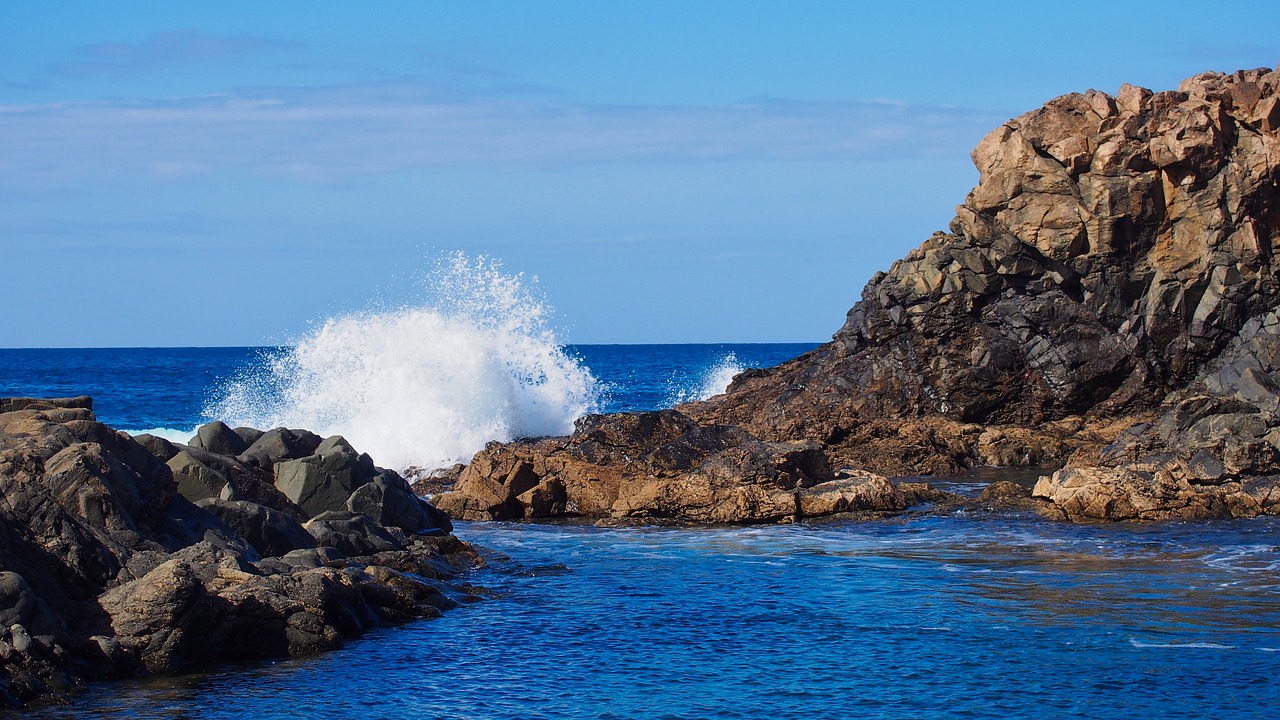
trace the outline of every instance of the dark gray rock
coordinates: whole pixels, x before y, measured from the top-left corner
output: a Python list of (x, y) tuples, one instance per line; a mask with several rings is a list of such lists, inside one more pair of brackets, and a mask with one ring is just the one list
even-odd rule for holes
[(260, 468), (270, 469), (274, 464), (286, 460), (297, 459), (312, 455), (322, 441), (319, 436), (308, 431), (282, 428), (276, 428), (265, 432), (240, 455), (240, 460)]
[[(381, 624), (440, 614), (427, 587), (406, 573), (446, 578), (480, 562), (465, 544), (431, 546), (426, 542), (451, 538), (421, 538), (414, 543), (362, 516), (334, 518), (325, 531), (350, 549), (376, 553), (396, 567), (380, 567), (369, 560), (347, 564), (336, 548), (307, 549), (284, 560), (267, 561), (235, 528), (180, 494), (171, 468), (141, 443), (94, 420), (87, 401), (1, 400), (0, 437), (0, 712), (32, 699), (53, 700), (83, 686), (83, 680), (127, 677), (150, 671), (173, 672), (198, 663), (304, 654), (340, 646), (344, 636)], [(207, 491), (221, 479), (240, 497), (265, 488), (300, 517), (303, 512), (262, 479), (257, 468), (225, 455), (142, 438), (191, 472)], [(225, 515), (269, 552), (315, 544), (311, 534), (272, 508), (205, 498), (201, 503)]]
[(235, 427), (232, 431), (243, 440), (246, 450), (250, 447), (266, 433), (254, 427)]
[(197, 430), (197, 434), (189, 443), (190, 447), (204, 450), (221, 455), (236, 456), (248, 449), (249, 445), (242, 437), (221, 421), (215, 421), (200, 426)]
[(386, 528), (364, 514), (345, 511), (327, 511), (316, 516), (303, 527), (315, 538), (317, 545), (334, 547), (348, 556), (366, 556), (383, 551), (404, 549), (404, 545)]
[(345, 509), (347, 500), (356, 489), (372, 479), (374, 472), (372, 462), (367, 460), (367, 456), (359, 456), (343, 441), (331, 443), (322, 452), (295, 460), (282, 461), (275, 465), (275, 487), (311, 517), (326, 511)]
[(168, 440), (151, 434), (143, 433), (134, 437), (134, 440), (144, 447), (148, 452), (164, 462), (168, 461), (181, 451), (175, 444)]
[(315, 547), (315, 540), (297, 521), (285, 514), (251, 502), (243, 501), (231, 501), (212, 498), (198, 501), (196, 505), (215, 515), (251, 545), (264, 557), (280, 556), (297, 549), (309, 549)]
[(395, 472), (385, 470), (370, 482), (356, 489), (347, 500), (346, 509), (367, 515), (386, 527), (397, 527), (408, 533), (413, 533), (440, 530), (447, 533), (452, 531), (452, 524), (446, 513), (435, 508), (414, 494), (405, 480)]
[(333, 546), (320, 546), (312, 549), (301, 549), (288, 552), (279, 559), (295, 568), (344, 567), (347, 563), (347, 556)]
[(172, 472), (180, 494), (187, 499), (193, 502), (204, 499), (218, 497), (228, 482), (226, 476), (200, 461), (189, 450), (181, 450), (166, 462)]

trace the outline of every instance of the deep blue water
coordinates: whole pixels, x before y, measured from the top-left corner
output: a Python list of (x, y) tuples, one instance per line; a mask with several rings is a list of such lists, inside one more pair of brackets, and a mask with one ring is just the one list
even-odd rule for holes
[[(95, 399), (94, 410), (100, 420), (122, 429), (178, 428), (187, 430), (212, 419), (204, 409), (206, 399), (241, 369), (258, 364), (272, 348), (228, 347), (206, 348), (0, 349), (0, 397), (15, 396), (50, 397), (89, 395)], [(744, 367), (770, 367), (815, 348), (816, 344), (688, 344), (680, 345), (568, 345), (568, 353), (581, 359), (603, 385), (602, 412), (656, 409), (695, 394), (709, 373), (722, 363)]]
[[(203, 674), (99, 686), (72, 706), (31, 713), (33, 717), (372, 718), (1057, 718), (1263, 718), (1280, 708), (1280, 520), (1186, 524), (1073, 526), (1024, 515), (964, 512), (937, 516), (917, 514), (882, 521), (813, 523), (795, 526), (691, 528), (611, 528), (551, 524), (459, 523), (457, 535), (494, 550), (491, 565), (472, 579), (496, 592), (496, 598), (450, 612), (441, 619), (371, 633), (340, 651), (308, 660), (255, 664)], [(0, 351), (0, 394), (96, 394), (99, 417), (119, 425), (184, 426), (199, 420), (202, 394), (253, 354), (245, 350)], [(696, 388), (728, 352), (742, 365), (780, 361), (809, 346), (587, 346), (576, 349), (597, 376), (614, 385), (611, 408), (651, 407)], [(976, 492), (982, 479), (959, 479), (960, 486)]]

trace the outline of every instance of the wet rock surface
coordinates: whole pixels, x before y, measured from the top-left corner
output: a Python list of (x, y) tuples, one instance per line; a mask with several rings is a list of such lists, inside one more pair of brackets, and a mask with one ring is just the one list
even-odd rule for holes
[[(232, 431), (220, 423), (201, 428), (191, 447), (148, 437), (139, 442), (96, 421), (89, 398), (47, 400), (0, 398), (0, 708), (64, 696), (90, 680), (175, 672), (199, 663), (305, 654), (340, 646), (344, 639), (379, 625), (438, 615), (466, 591), (445, 584), (482, 563), (475, 550), (448, 534), (448, 518), (421, 500), (394, 492), (408, 486), (393, 473), (379, 469), (340, 438), (311, 442), (306, 431)], [(276, 464), (316, 457), (324, 467), (330, 453), (344, 457), (326, 487), (357, 486), (347, 494), (333, 493), (309, 512), (276, 487)], [(376, 480), (383, 492), (347, 507), (354, 491)]]

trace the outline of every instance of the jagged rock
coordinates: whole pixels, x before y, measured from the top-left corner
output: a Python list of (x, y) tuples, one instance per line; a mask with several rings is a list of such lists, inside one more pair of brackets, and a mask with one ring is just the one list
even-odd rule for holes
[[(101, 679), (183, 669), (193, 663), (302, 654), (339, 646), (345, 637), (377, 624), (437, 615), (449, 602), (429, 578), (451, 578), (482, 562), (474, 550), (452, 537), (407, 539), (361, 515), (334, 519), (326, 527), (328, 541), (365, 554), (347, 561), (336, 548), (315, 548), (312, 536), (290, 519), (291, 513), (240, 502), (202, 499), (239, 530), (183, 497), (169, 465), (147, 450), (152, 447), (223, 477), (240, 491), (265, 493), (263, 485), (298, 516), (301, 511), (258, 477), (258, 470), (229, 456), (162, 442), (143, 444), (94, 420), (88, 398), (65, 400), (0, 399), (0, 489), (0, 707), (16, 706), (34, 698), (56, 698), (83, 686), (83, 678)], [(265, 561), (240, 533), (267, 552), (283, 552), (287, 560)], [(285, 549), (306, 546), (317, 563)], [(369, 555), (397, 567), (379, 567)]]
[[(1280, 140), (1273, 122), (1280, 74), (1261, 68), (1229, 75), (1209, 73), (1187, 80), (1178, 91), (1155, 93), (1127, 85), (1114, 97), (1095, 91), (1065, 95), (992, 131), (972, 154), (981, 176), (946, 233), (938, 233), (869, 283), (833, 341), (778, 368), (742, 372), (723, 395), (679, 408), (698, 422), (735, 424), (768, 441), (816, 440), (840, 463), (891, 474), (947, 472), (986, 462), (1033, 464), (1062, 462), (1075, 451), (1108, 445), (1127, 425), (1149, 421), (1167, 395), (1187, 386), (1241, 331), (1247, 321), (1277, 306), (1280, 284), (1270, 256), (1280, 233)], [(1279, 386), (1242, 367), (1237, 390), (1249, 403), (1274, 404)]]
[(500, 519), (570, 515), (627, 518), (653, 518), (711, 522), (777, 522), (819, 513), (902, 508), (902, 500), (885, 479), (869, 475), (838, 480), (815, 443), (763, 443), (739, 428), (701, 425), (675, 410), (590, 416), (580, 419), (571, 437), (489, 445), (461, 474), (453, 490), (435, 498), (440, 509), (463, 519)]

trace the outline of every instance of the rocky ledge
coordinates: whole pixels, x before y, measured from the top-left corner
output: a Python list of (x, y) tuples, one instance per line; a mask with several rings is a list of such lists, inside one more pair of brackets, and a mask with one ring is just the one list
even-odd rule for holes
[(339, 436), (323, 439), (305, 430), (230, 428), (221, 423), (205, 425), (187, 446), (148, 436), (131, 437), (96, 421), (89, 397), (48, 400), (0, 398), (0, 708), (65, 696), (90, 680), (179, 671), (196, 663), (303, 655), (333, 648), (370, 627), (434, 616), (468, 598), (469, 586), (454, 581), (483, 562), (473, 548), (453, 536), (448, 516), (416, 497), (397, 473), (377, 467)]
[(455, 517), (474, 520), (493, 520), (574, 516), (698, 522), (778, 522), (851, 511), (896, 512), (907, 506), (901, 493), (883, 477), (854, 470), (834, 473), (817, 443), (761, 442), (739, 427), (699, 424), (675, 410), (654, 412), (590, 415), (579, 420), (571, 437), (489, 444), (460, 474), (452, 491), (435, 498), (437, 503)]
[[(741, 373), (722, 396), (681, 406), (671, 432), (630, 433), (631, 418), (589, 419), (570, 438), (513, 443), (484, 450), (440, 501), (467, 517), (559, 514), (668, 516), (695, 519), (764, 520), (815, 515), (818, 504), (804, 499), (829, 482), (871, 482), (869, 473), (894, 476), (961, 472), (981, 464), (1067, 467), (1041, 482), (1035, 492), (1049, 516), (1080, 520), (1230, 517), (1274, 513), (1280, 500), (1280, 333), (1280, 276), (1273, 255), (1280, 232), (1280, 72), (1264, 69), (1202, 74), (1162, 93), (1125, 84), (1114, 96), (1094, 90), (1065, 95), (992, 131), (972, 153), (981, 176), (949, 226), (870, 281), (832, 341), (780, 367)], [(874, 499), (858, 492), (871, 510), (891, 507), (895, 493), (886, 490)]]

